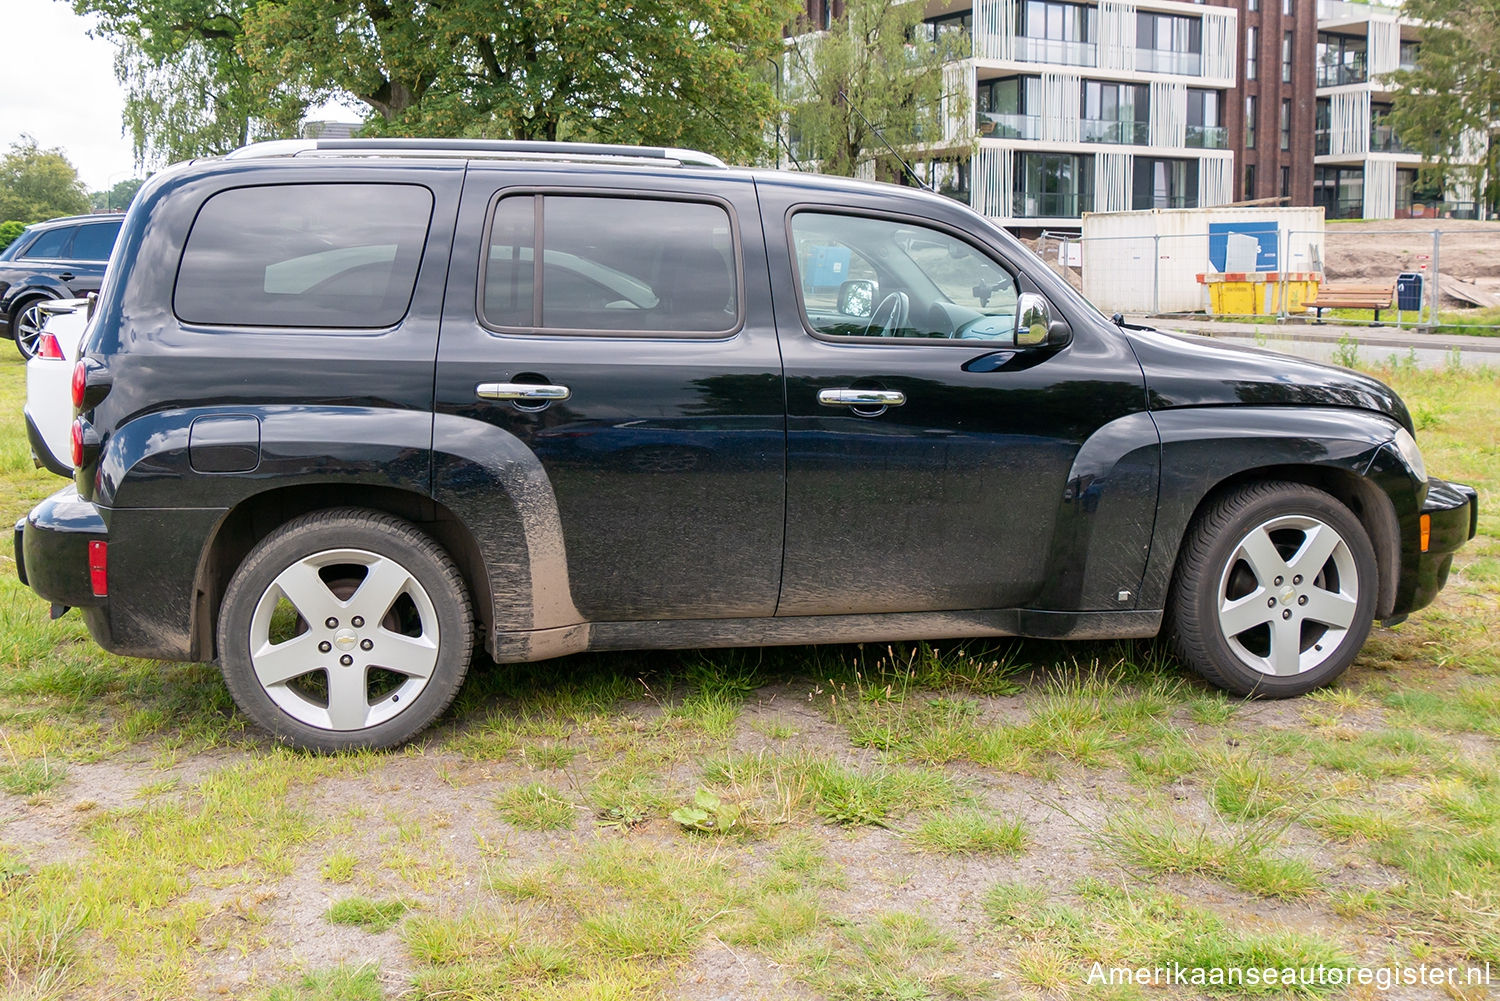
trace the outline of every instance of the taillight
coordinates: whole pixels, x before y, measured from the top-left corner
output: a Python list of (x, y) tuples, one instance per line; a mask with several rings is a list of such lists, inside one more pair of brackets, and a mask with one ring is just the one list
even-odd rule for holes
[(87, 363), (81, 359), (74, 367), (71, 383), (71, 399), (75, 411), (82, 408), (87, 386)]
[(73, 422), (70, 435), (71, 457), (73, 468), (78, 469), (83, 466), (84, 452), (84, 429), (83, 422), (80, 417)]
[(35, 357), (51, 360), (64, 360), (64, 356), (61, 350), (60, 345), (55, 335), (48, 333), (44, 333), (39, 340)]
[(88, 562), (93, 595), (97, 597), (108, 596), (107, 552), (107, 542), (100, 540), (93, 540), (88, 543)]

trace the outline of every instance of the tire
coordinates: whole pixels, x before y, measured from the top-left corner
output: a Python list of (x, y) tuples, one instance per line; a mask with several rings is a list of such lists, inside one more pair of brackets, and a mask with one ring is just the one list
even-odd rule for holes
[(1291, 482), (1268, 482), (1244, 486), (1212, 502), (1194, 521), (1183, 544), (1168, 610), (1173, 626), (1173, 646), (1180, 658), (1213, 685), (1240, 695), (1277, 698), (1300, 696), (1333, 681), (1351, 665), (1370, 632), (1377, 593), (1377, 563), (1367, 533), (1356, 517), (1328, 493)]
[(470, 596), (457, 566), (441, 547), (410, 523), (384, 513), (355, 509), (334, 509), (299, 517), (266, 536), (244, 560), (226, 588), (218, 625), (219, 660), (229, 691), (242, 711), (281, 742), (320, 752), (394, 747), (414, 738), (446, 709), (460, 689), (472, 658), (474, 633)]
[(45, 296), (24, 301), (13, 309), (10, 318), (10, 330), (18, 351), (23, 359), (29, 360), (35, 356), (45, 319), (40, 307), (42, 303), (48, 301)]

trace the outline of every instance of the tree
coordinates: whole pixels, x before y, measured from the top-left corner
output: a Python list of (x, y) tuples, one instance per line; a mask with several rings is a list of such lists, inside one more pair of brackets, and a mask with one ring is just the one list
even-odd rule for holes
[(1401, 141), (1434, 163), (1449, 182), (1473, 189), (1476, 196), (1492, 206), (1500, 197), (1500, 147), (1497, 141), (1500, 101), (1500, 0), (1405, 0), (1402, 15), (1424, 22), (1420, 53), (1415, 68), (1397, 71), (1392, 76), (1399, 89), (1389, 121)]
[(95, 211), (123, 211), (128, 207), (139, 189), (146, 181), (142, 178), (130, 178), (118, 182), (109, 189), (96, 191), (90, 194), (90, 206)]
[(30, 223), (58, 216), (85, 213), (89, 208), (88, 196), (75, 168), (59, 148), (40, 148), (35, 139), (24, 135), (0, 161), (0, 219)]
[(254, 140), (293, 136), (307, 107), (321, 95), (289, 88), (285, 83), (257, 80), (243, 53), (245, 13), (254, 0), (71, 0), (76, 13), (98, 17), (94, 32), (117, 42), (116, 74), (125, 89), (124, 125), (131, 138), (138, 165), (161, 164), (201, 156), (222, 154)]
[(824, 173), (853, 176), (862, 162), (887, 154), (881, 135), (895, 147), (911, 147), (941, 134), (945, 101), (948, 114), (965, 119), (971, 95), (945, 92), (943, 66), (962, 55), (965, 36), (940, 32), (935, 38), (922, 30), (926, 5), (905, 0), (848, 0), (843, 16), (826, 32), (803, 34), (788, 48), (792, 129), (805, 156), (816, 161)]
[(291, 81), (298, 90), (349, 93), (372, 109), (367, 134), (564, 139), (691, 146), (742, 159), (760, 154), (777, 104), (767, 65), (782, 50), (782, 32), (797, 7), (791, 0), (628, 0), (263, 0), (246, 15), (247, 52), (262, 81)]

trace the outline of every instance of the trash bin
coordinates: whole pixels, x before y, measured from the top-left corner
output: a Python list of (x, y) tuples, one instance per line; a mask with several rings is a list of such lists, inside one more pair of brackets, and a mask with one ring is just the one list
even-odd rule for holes
[(1396, 282), (1397, 298), (1397, 305), (1400, 310), (1410, 310), (1419, 311), (1422, 307), (1422, 301), (1424, 278), (1421, 273), (1408, 272), (1399, 274)]

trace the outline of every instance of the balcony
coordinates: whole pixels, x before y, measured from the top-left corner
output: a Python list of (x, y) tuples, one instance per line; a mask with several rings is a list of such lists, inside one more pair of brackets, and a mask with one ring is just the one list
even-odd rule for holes
[(1080, 123), (1080, 140), (1087, 143), (1102, 143), (1126, 145), (1149, 145), (1149, 125), (1145, 121), (1082, 119)]
[(1316, 87), (1329, 87), (1363, 83), (1367, 82), (1369, 78), (1366, 63), (1362, 59), (1356, 62), (1344, 64), (1319, 64), (1317, 68)]
[(1071, 192), (1037, 193), (1018, 191), (1013, 194), (1012, 216), (1016, 218), (1078, 218), (1091, 207), (1090, 195)]
[(1331, 133), (1329, 129), (1325, 128), (1320, 128), (1315, 131), (1315, 155), (1329, 155), (1331, 151)]
[(1218, 150), (1227, 148), (1227, 128), (1220, 126), (1199, 126), (1189, 125), (1186, 129), (1186, 146), (1189, 148)]
[(1358, 219), (1363, 218), (1363, 196), (1356, 197), (1333, 198), (1325, 196), (1319, 197), (1315, 196), (1315, 205), (1324, 206), (1326, 218), (1335, 219)]
[(1041, 137), (1040, 116), (1020, 114), (1005, 114), (980, 111), (976, 113), (976, 130), (981, 138), (1033, 140)]
[(1136, 71), (1189, 76), (1203, 76), (1203, 59), (1200, 53), (1141, 48), (1136, 50)]
[(1019, 61), (1090, 67), (1097, 66), (1097, 45), (1092, 42), (1058, 40), (1022, 36), (1014, 38), (1015, 58)]
[(1419, 152), (1400, 141), (1391, 126), (1381, 123), (1372, 123), (1370, 135), (1370, 152), (1405, 154), (1415, 154)]

